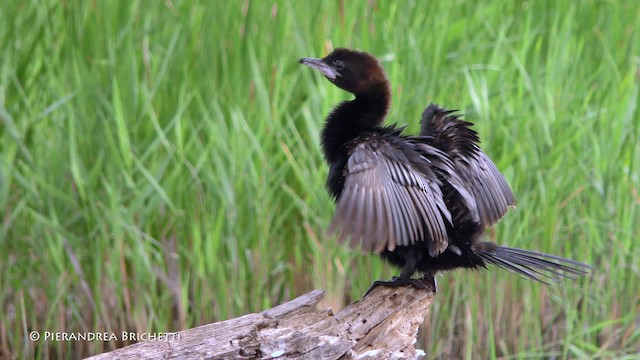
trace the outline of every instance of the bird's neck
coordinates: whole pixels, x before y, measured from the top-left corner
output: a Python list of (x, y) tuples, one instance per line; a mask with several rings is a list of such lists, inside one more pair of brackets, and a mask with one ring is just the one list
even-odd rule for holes
[(379, 127), (383, 122), (389, 108), (390, 104), (391, 93), (387, 86), (383, 86), (380, 90), (366, 94), (356, 95), (355, 99), (351, 101), (346, 101), (339, 104), (328, 117), (321, 134), (321, 140), (325, 157), (330, 164), (345, 158), (347, 156), (345, 146), (349, 142), (364, 132)]

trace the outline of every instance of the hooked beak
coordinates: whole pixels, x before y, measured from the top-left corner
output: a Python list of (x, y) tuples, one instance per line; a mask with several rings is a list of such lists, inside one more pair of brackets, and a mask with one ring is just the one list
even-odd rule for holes
[(310, 58), (303, 58), (299, 60), (300, 64), (306, 65), (314, 69), (319, 71), (330, 80), (336, 80), (337, 76), (341, 76), (340, 73), (333, 68), (329, 65), (323, 62), (322, 59)]

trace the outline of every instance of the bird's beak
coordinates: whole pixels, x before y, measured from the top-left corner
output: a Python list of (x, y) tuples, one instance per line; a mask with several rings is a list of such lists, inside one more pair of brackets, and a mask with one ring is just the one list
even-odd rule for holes
[(322, 59), (310, 58), (303, 58), (299, 60), (300, 64), (306, 65), (314, 69), (319, 71), (329, 79), (334, 81), (341, 74), (329, 65), (322, 61)]

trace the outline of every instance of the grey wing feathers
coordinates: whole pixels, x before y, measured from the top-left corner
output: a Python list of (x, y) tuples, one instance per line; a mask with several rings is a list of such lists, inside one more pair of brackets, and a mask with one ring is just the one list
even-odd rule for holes
[(340, 242), (349, 241), (351, 247), (360, 247), (364, 250), (380, 253), (386, 249), (392, 250), (397, 246), (405, 246), (420, 241), (426, 241), (430, 254), (437, 255), (448, 247), (447, 234), (445, 222), (450, 222), (451, 216), (445, 205), (439, 183), (435, 175), (431, 177), (413, 167), (403, 151), (384, 141), (370, 141), (365, 143), (358, 144), (351, 154), (346, 167), (346, 174), (343, 191), (337, 201), (336, 212), (329, 228), (330, 232), (336, 233)]
[(444, 109), (434, 104), (430, 104), (423, 113), (422, 120), (421, 135), (432, 136), (436, 145), (449, 155), (453, 161), (455, 170), (462, 181), (463, 185), (474, 198), (476, 205), (476, 209), (480, 222), (486, 227), (494, 224), (503, 217), (509, 208), (515, 205), (515, 199), (510, 188), (502, 175), (491, 160), (482, 150), (479, 146), (479, 139), (476, 132), (469, 127), (473, 124), (460, 119), (460, 115), (451, 110)]
[(502, 218), (510, 207), (515, 205), (515, 199), (510, 188), (502, 175), (493, 163), (484, 152), (481, 151), (469, 160), (454, 160), (456, 170), (476, 201), (477, 209), (480, 220), (483, 225), (488, 226), (493, 225)]

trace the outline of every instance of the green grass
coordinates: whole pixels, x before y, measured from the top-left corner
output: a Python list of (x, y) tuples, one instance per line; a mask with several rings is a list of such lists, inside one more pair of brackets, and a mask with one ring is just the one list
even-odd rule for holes
[(327, 170), (318, 147), (318, 134), (327, 112), (347, 95), (296, 62), (302, 56), (323, 56), (332, 45), (363, 49), (381, 57), (395, 91), (389, 121), (409, 125), (409, 131), (417, 131), (420, 112), (431, 101), (463, 111), (481, 135), (484, 148), (509, 180), (519, 203), (488, 235), (498, 243), (543, 251), (594, 264), (591, 276), (546, 287), (499, 271), (449, 273), (439, 278), (440, 292), (419, 340), (430, 358), (634, 358), (640, 350), (640, 253), (635, 246), (640, 234), (640, 109), (640, 4), (634, 1), (412, 2), (190, 1), (2, 1), (0, 16), (0, 358), (80, 357), (125, 345), (117, 342), (34, 342), (27, 340), (30, 330), (76, 332), (173, 331), (265, 309), (317, 287), (327, 289), (326, 305), (340, 307), (360, 296), (372, 281), (396, 273), (374, 256), (353, 254), (323, 236), (334, 207), (323, 187)]

